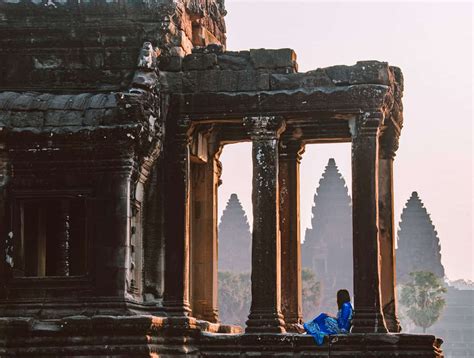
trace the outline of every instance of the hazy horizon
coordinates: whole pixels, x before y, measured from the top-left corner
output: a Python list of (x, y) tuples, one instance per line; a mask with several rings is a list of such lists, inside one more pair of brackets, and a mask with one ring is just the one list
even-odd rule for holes
[[(442, 260), (448, 279), (453, 280), (460, 278), (474, 280), (473, 260), (472, 218), (472, 3), (411, 3), (307, 2), (238, 1), (226, 0), (228, 50), (239, 50), (253, 48), (293, 48), (297, 53), (300, 72), (338, 64), (353, 64), (359, 60), (377, 59), (401, 67), (405, 78), (404, 109), (404, 125), (394, 166), (395, 198), (395, 221), (397, 229), (402, 209), (413, 191), (418, 192), (438, 232), (442, 248)], [(333, 156), (351, 191), (350, 144), (307, 145), (301, 164), (301, 234), (303, 240), (306, 227), (311, 227), (311, 209), (313, 197), (328, 159)], [(251, 224), (251, 144), (246, 143), (226, 146), (221, 157), (223, 164), (223, 183), (219, 191), (219, 219), (231, 193), (237, 192)]]

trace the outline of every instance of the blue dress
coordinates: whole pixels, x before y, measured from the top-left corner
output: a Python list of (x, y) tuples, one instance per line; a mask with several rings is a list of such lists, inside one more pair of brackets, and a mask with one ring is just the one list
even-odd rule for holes
[(349, 333), (351, 326), (351, 322), (353, 314), (353, 309), (350, 303), (348, 301), (342, 305), (341, 309), (337, 312), (337, 318), (331, 317), (324, 313), (321, 314), (311, 321), (304, 323), (303, 327), (308, 334), (312, 335), (318, 345), (320, 345), (323, 343), (324, 337), (333, 334), (340, 334)]

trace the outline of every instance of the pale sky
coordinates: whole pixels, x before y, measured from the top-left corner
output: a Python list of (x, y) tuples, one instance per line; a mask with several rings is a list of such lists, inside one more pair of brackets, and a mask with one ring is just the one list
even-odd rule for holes
[[(250, 1), (226, 0), (227, 14), (228, 51), (255, 48), (293, 48), (297, 53), (300, 72), (338, 64), (352, 65), (359, 60), (380, 60), (401, 67), (405, 80), (404, 105), (404, 126), (395, 162), (395, 221), (398, 228), (401, 212), (412, 191), (418, 191), (438, 232), (442, 248), (442, 262), (450, 281), (461, 278), (474, 280), (473, 211), (472, 92), (472, 29), (473, 7), (471, 3), (425, 2), (384, 3), (297, 1)], [(307, 146), (301, 165), (301, 226), (302, 240), (306, 228), (310, 226), (313, 197), (323, 170), (329, 158), (334, 157), (350, 189), (350, 144), (322, 144)], [(219, 191), (219, 214), (223, 209), (231, 193), (237, 193), (251, 222), (251, 146), (246, 143), (226, 146), (221, 157), (223, 164), (223, 183)]]

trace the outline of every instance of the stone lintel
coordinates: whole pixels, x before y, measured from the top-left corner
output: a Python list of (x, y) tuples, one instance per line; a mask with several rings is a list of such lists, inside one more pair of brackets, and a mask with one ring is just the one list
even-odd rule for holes
[(272, 115), (282, 115), (290, 118), (307, 117), (312, 114), (321, 112), (326, 113), (331, 113), (335, 116), (359, 115), (375, 108), (383, 108), (385, 97), (389, 92), (389, 87), (382, 85), (361, 85), (330, 89), (294, 90), (238, 92), (199, 93), (174, 95), (174, 100), (181, 113), (189, 115), (192, 120), (198, 120), (204, 118), (210, 119), (214, 118), (223, 121), (261, 113)]

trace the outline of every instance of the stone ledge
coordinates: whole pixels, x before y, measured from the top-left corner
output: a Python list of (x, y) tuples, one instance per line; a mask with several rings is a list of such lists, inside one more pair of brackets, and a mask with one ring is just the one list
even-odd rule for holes
[(391, 334), (355, 334), (330, 336), (323, 345), (317, 346), (311, 336), (300, 334), (233, 334), (209, 333), (218, 330), (217, 325), (185, 317), (181, 320), (152, 316), (96, 316), (92, 317), (76, 316), (58, 320), (47, 320), (41, 321), (25, 318), (0, 318), (0, 354), (30, 357), (74, 355), (86, 357), (93, 356), (151, 357), (156, 356), (171, 357), (185, 355), (189, 357), (312, 357), (326, 357), (330, 356), (347, 357), (401, 357), (438, 358), (442, 357), (441, 345), (442, 341), (431, 335)]
[[(401, 97), (403, 89), (403, 77), (400, 70), (396, 67), (390, 66), (386, 62), (372, 61), (361, 61), (351, 66), (344, 65), (321, 68), (303, 73), (298, 73), (289, 65), (293, 60), (291, 54), (284, 50), (258, 50), (258, 56), (253, 56), (258, 59), (262, 57), (267, 58), (265, 66), (252, 59), (253, 50), (248, 51), (216, 53), (194, 53), (184, 58), (182, 68), (173, 67), (170, 71), (164, 70), (159, 73), (160, 90), (169, 93), (205, 93), (295, 90), (312, 90), (317, 88), (329, 90), (354, 86), (364, 86), (368, 85), (393, 87), (394, 94)], [(172, 59), (165, 56), (164, 60), (166, 69)], [(277, 53), (285, 53), (275, 57), (273, 65), (270, 59)]]

